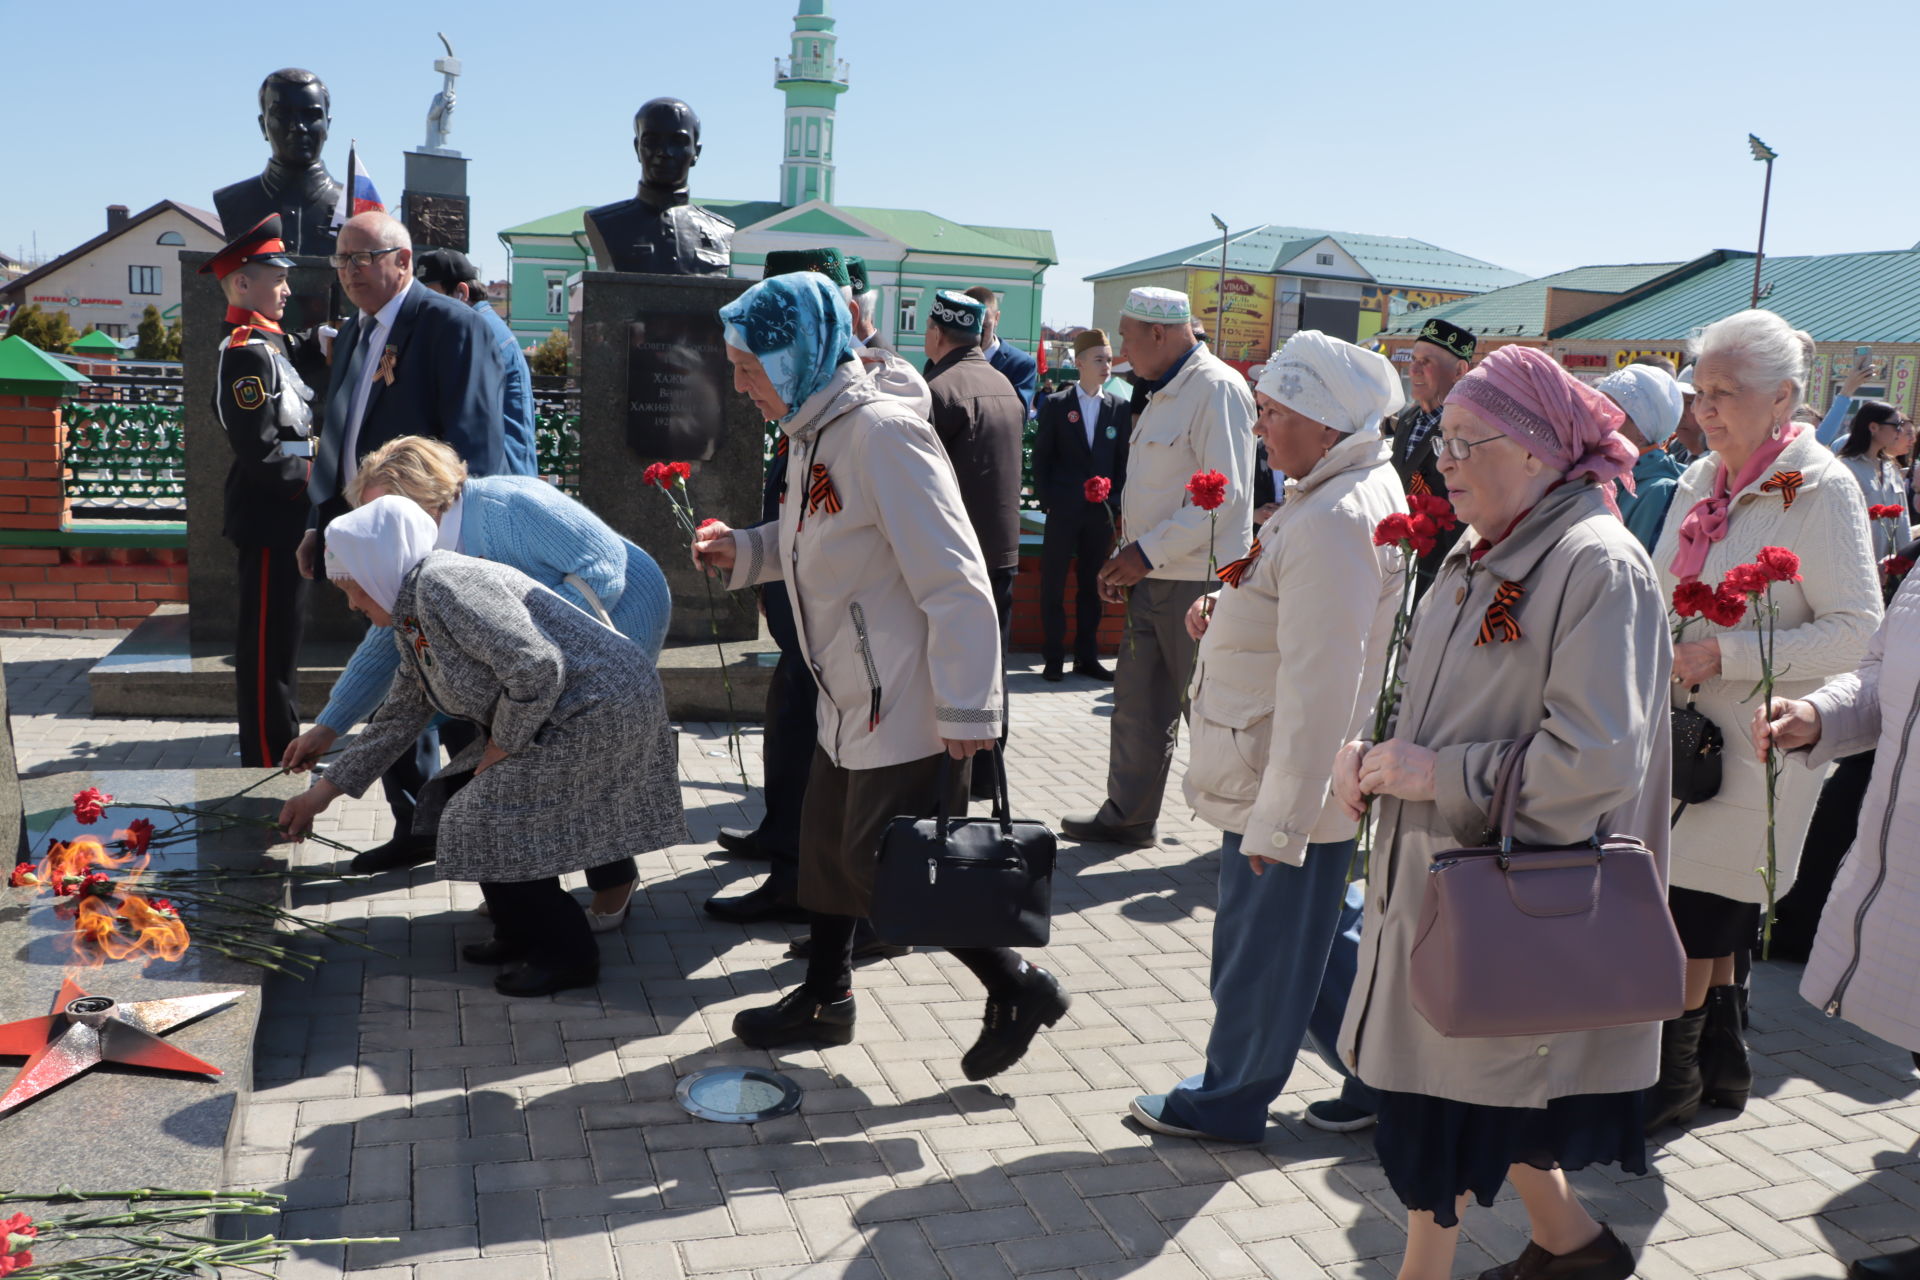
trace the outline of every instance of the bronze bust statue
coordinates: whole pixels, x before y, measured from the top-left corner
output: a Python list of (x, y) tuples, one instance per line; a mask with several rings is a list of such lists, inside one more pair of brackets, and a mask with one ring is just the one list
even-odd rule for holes
[(269, 74), (259, 89), (260, 128), (272, 151), (263, 173), (214, 192), (213, 201), (225, 228), (249, 228), (270, 213), (280, 214), (284, 238), (290, 252), (300, 255), (327, 255), (334, 251), (336, 231), (330, 224), (342, 187), (327, 171), (321, 158), (330, 123), (330, 95), (324, 83), (311, 71), (289, 67)]
[(635, 115), (635, 150), (643, 170), (636, 198), (591, 209), (585, 216), (586, 235), (600, 270), (653, 274), (726, 275), (730, 267), (730, 239), (734, 226), (728, 219), (689, 204), (688, 176), (700, 153), (700, 120), (688, 105), (674, 98), (659, 98), (645, 103)]

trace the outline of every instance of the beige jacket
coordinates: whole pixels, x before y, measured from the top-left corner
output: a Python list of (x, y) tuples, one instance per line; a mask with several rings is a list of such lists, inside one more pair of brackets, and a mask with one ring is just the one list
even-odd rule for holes
[(1810, 753), (1797, 753), (1817, 776), (1838, 756), (1877, 749), (1855, 841), (1842, 863), (1825, 907), (1799, 992), (1814, 1005), (1904, 1049), (1920, 1052), (1920, 855), (1920, 757), (1912, 750), (1920, 706), (1920, 575), (1912, 575), (1895, 596), (1859, 670), (1830, 682), (1809, 697), (1820, 715), (1821, 739)]
[[(924, 758), (942, 751), (942, 738), (995, 738), (1001, 726), (1000, 640), (997, 618), (981, 555), (963, 508), (953, 469), (925, 417), (925, 384), (901, 375), (904, 363), (895, 358), (877, 365), (849, 361), (783, 425), (789, 438), (787, 496), (777, 521), (736, 531), (737, 558), (730, 585), (736, 589), (783, 579), (792, 598), (800, 646), (819, 686), (818, 741), (835, 764), (847, 769), (870, 769)], [(823, 466), (839, 510), (809, 502), (811, 467)]]
[[(1787, 675), (1776, 683), (1775, 696), (1803, 698), (1830, 678), (1855, 670), (1883, 614), (1863, 495), (1846, 467), (1806, 430), (1788, 444), (1769, 473), (1799, 469), (1803, 479), (1789, 508), (1779, 492), (1762, 492), (1763, 480), (1732, 496), (1727, 536), (1711, 547), (1699, 580), (1716, 585), (1730, 568), (1752, 561), (1763, 546), (1783, 546), (1800, 556), (1803, 582), (1776, 584), (1776, 667)], [(1718, 726), (1725, 738), (1721, 788), (1715, 799), (1688, 808), (1672, 832), (1672, 884), (1744, 902), (1763, 903), (1766, 811), (1764, 769), (1752, 751), (1751, 720), (1760, 673), (1759, 638), (1750, 616), (1739, 626), (1725, 630), (1703, 620), (1693, 621), (1683, 639), (1718, 638), (1722, 655), (1722, 677), (1703, 684), (1694, 698), (1696, 708)], [(1800, 854), (1823, 779), (1813, 772), (1789, 768), (1779, 778), (1776, 793), (1777, 896), (1784, 896), (1795, 880)], [(1671, 569), (1681, 523), (1695, 503), (1710, 494), (1721, 462), (1712, 454), (1694, 463), (1681, 478), (1653, 556), (1666, 602), (1678, 581)], [(1675, 705), (1685, 704), (1686, 689), (1672, 693)]]
[(1184, 795), (1201, 820), (1244, 836), (1243, 851), (1300, 865), (1308, 845), (1353, 839), (1356, 825), (1330, 797), (1331, 762), (1344, 742), (1369, 734), (1402, 581), (1400, 552), (1372, 545), (1372, 530), (1386, 515), (1407, 509), (1386, 445), (1376, 430), (1340, 441), (1304, 478), (1287, 483), (1285, 502), (1259, 531), (1259, 556), (1238, 586), (1221, 589), (1201, 645), (1191, 704), (1189, 765), (1184, 780)]
[[(1409, 960), (1433, 856), (1450, 848), (1484, 843), (1496, 773), (1509, 743), (1535, 730), (1518, 798), (1517, 839), (1527, 843), (1575, 843), (1599, 833), (1635, 834), (1654, 850), (1664, 875), (1671, 727), (1664, 700), (1672, 660), (1663, 600), (1648, 556), (1588, 479), (1554, 490), (1476, 566), (1469, 561), (1470, 531), (1454, 546), (1416, 611), (1396, 736), (1437, 751), (1435, 801), (1380, 800), (1358, 971), (1341, 1033), (1340, 1054), (1370, 1086), (1488, 1106), (1540, 1108), (1555, 1097), (1642, 1089), (1657, 1077), (1659, 1024), (1551, 1036), (1448, 1039), (1437, 1033), (1411, 1005)], [(1476, 645), (1482, 623), (1503, 581), (1517, 582), (1525, 592), (1510, 609), (1521, 638)]]
[[(1150, 578), (1207, 581), (1210, 530), (1216, 565), (1223, 565), (1246, 554), (1251, 539), (1254, 401), (1243, 376), (1202, 346), (1194, 350), (1168, 384), (1153, 394), (1144, 412), (1136, 419), (1130, 439), (1126, 481), (1121, 493), (1122, 537), (1137, 544), (1151, 566)], [(1185, 488), (1194, 474), (1203, 470), (1218, 471), (1228, 479), (1226, 502), (1211, 514), (1192, 505)]]

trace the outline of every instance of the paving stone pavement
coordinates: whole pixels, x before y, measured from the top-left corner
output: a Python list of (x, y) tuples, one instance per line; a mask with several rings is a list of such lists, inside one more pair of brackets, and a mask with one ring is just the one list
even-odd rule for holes
[[(1052, 945), (1036, 956), (1074, 992), (1073, 1011), (991, 1088), (965, 1082), (957, 1062), (976, 1032), (982, 996), (968, 973), (944, 954), (917, 953), (860, 969), (858, 1039), (846, 1047), (772, 1054), (747, 1050), (729, 1037), (731, 1016), (800, 980), (801, 966), (781, 954), (795, 928), (723, 926), (702, 916), (704, 897), (752, 885), (757, 866), (714, 856), (714, 829), (757, 819), (726, 757), (725, 725), (682, 726), (683, 796), (695, 842), (640, 858), (642, 893), (624, 932), (605, 936), (599, 988), (544, 1000), (506, 1000), (455, 949), (486, 934), (476, 887), (433, 880), (428, 870), (330, 886), (304, 903), (333, 920), (363, 920), (393, 960), (342, 950), (311, 983), (275, 983), (261, 1028), (254, 1096), (235, 1148), (234, 1184), (286, 1191), (283, 1236), (398, 1235), (398, 1245), (313, 1250), (280, 1266), (281, 1280), (644, 1280), (815, 1277), (927, 1280), (1295, 1277), (1388, 1280), (1403, 1241), (1403, 1216), (1363, 1135), (1326, 1135), (1301, 1124), (1305, 1103), (1333, 1092), (1329, 1070), (1303, 1056), (1262, 1145), (1243, 1147), (1150, 1136), (1121, 1117), (1135, 1093), (1163, 1090), (1199, 1065), (1209, 1024), (1208, 953), (1218, 838), (1179, 803), (1177, 766), (1158, 846), (1139, 852), (1063, 845)], [(1640, 1252), (1645, 1280), (1809, 1280), (1843, 1276), (1845, 1260), (1912, 1245), (1920, 1234), (1920, 1091), (1907, 1055), (1818, 1014), (1795, 995), (1796, 967), (1762, 965), (1753, 1002), (1756, 1096), (1741, 1117), (1720, 1112), (1656, 1150), (1651, 1177), (1592, 1171), (1574, 1179), (1595, 1210)], [(0, 636), (23, 771), (230, 765), (235, 735), (222, 722), (89, 719), (85, 671), (119, 637), (31, 632)], [(1017, 812), (1045, 820), (1094, 805), (1103, 789), (1109, 694), (1084, 679), (1045, 685), (1031, 664), (1015, 675), (1010, 763)], [(714, 1064), (777, 1064), (808, 1089), (800, 1114), (750, 1128), (694, 1121), (671, 1101), (678, 1077)], [(1467, 1215), (1457, 1274), (1471, 1276), (1520, 1252), (1526, 1220), (1512, 1197)], [(321, 830), (361, 847), (385, 838), (391, 819), (373, 799), (336, 804)], [(746, 729), (749, 775), (758, 779), (758, 729)]]

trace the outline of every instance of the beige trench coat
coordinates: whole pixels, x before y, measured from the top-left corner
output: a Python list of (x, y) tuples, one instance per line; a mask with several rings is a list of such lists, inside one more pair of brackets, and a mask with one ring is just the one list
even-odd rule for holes
[[(1551, 1036), (1449, 1039), (1440, 1035), (1413, 1009), (1408, 961), (1432, 858), (1445, 849), (1484, 842), (1495, 775), (1508, 743), (1534, 730), (1518, 801), (1517, 838), (1527, 842), (1579, 842), (1599, 833), (1630, 833), (1647, 842), (1665, 873), (1670, 724), (1665, 702), (1672, 655), (1659, 591), (1649, 557), (1588, 480), (1554, 490), (1477, 566), (1469, 563), (1470, 531), (1449, 555), (1416, 613), (1396, 736), (1437, 751), (1435, 801), (1380, 800), (1359, 967), (1341, 1034), (1341, 1056), (1373, 1087), (1490, 1106), (1538, 1108), (1557, 1097), (1630, 1091), (1650, 1085), (1657, 1076), (1659, 1024)], [(1511, 609), (1522, 636), (1513, 642), (1475, 643), (1497, 587), (1511, 579), (1526, 592)]]
[[(1804, 582), (1775, 584), (1772, 593), (1777, 609), (1776, 666), (1787, 674), (1775, 684), (1776, 697), (1803, 698), (1831, 678), (1855, 670), (1881, 618), (1882, 609), (1863, 496), (1849, 472), (1808, 430), (1789, 442), (1770, 472), (1798, 469), (1803, 478), (1790, 507), (1778, 492), (1762, 491), (1763, 479), (1732, 496), (1727, 536), (1710, 548), (1700, 580), (1715, 585), (1736, 565), (1752, 562), (1762, 546), (1783, 546), (1800, 556)], [(1762, 903), (1766, 832), (1765, 774), (1752, 748), (1751, 718), (1759, 702), (1753, 690), (1760, 677), (1759, 638), (1750, 620), (1728, 630), (1697, 619), (1682, 639), (1719, 638), (1723, 676), (1701, 684), (1694, 706), (1718, 726), (1725, 738), (1720, 791), (1712, 800), (1688, 808), (1672, 832), (1672, 884), (1746, 903)], [(1781, 773), (1776, 793), (1777, 898), (1790, 889), (1822, 781), (1821, 774), (1795, 767)], [(1713, 454), (1692, 465), (1681, 479), (1653, 555), (1665, 604), (1678, 581), (1671, 569), (1681, 523), (1694, 504), (1711, 493), (1721, 461)], [(1687, 690), (1673, 690), (1674, 705), (1685, 704)]]

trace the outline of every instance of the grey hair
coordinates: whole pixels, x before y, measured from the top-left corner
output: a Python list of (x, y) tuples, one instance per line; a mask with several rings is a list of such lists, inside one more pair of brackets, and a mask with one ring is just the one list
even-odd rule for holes
[(871, 322), (880, 300), (880, 291), (876, 286), (859, 295), (855, 298), (864, 316)]
[(1805, 331), (1795, 329), (1776, 313), (1759, 309), (1742, 311), (1715, 322), (1696, 332), (1689, 341), (1689, 350), (1695, 365), (1708, 355), (1733, 359), (1741, 364), (1751, 385), (1772, 386), (1784, 381), (1792, 383), (1792, 407), (1796, 408), (1805, 400), (1809, 370), (1814, 352), (1814, 339)]

